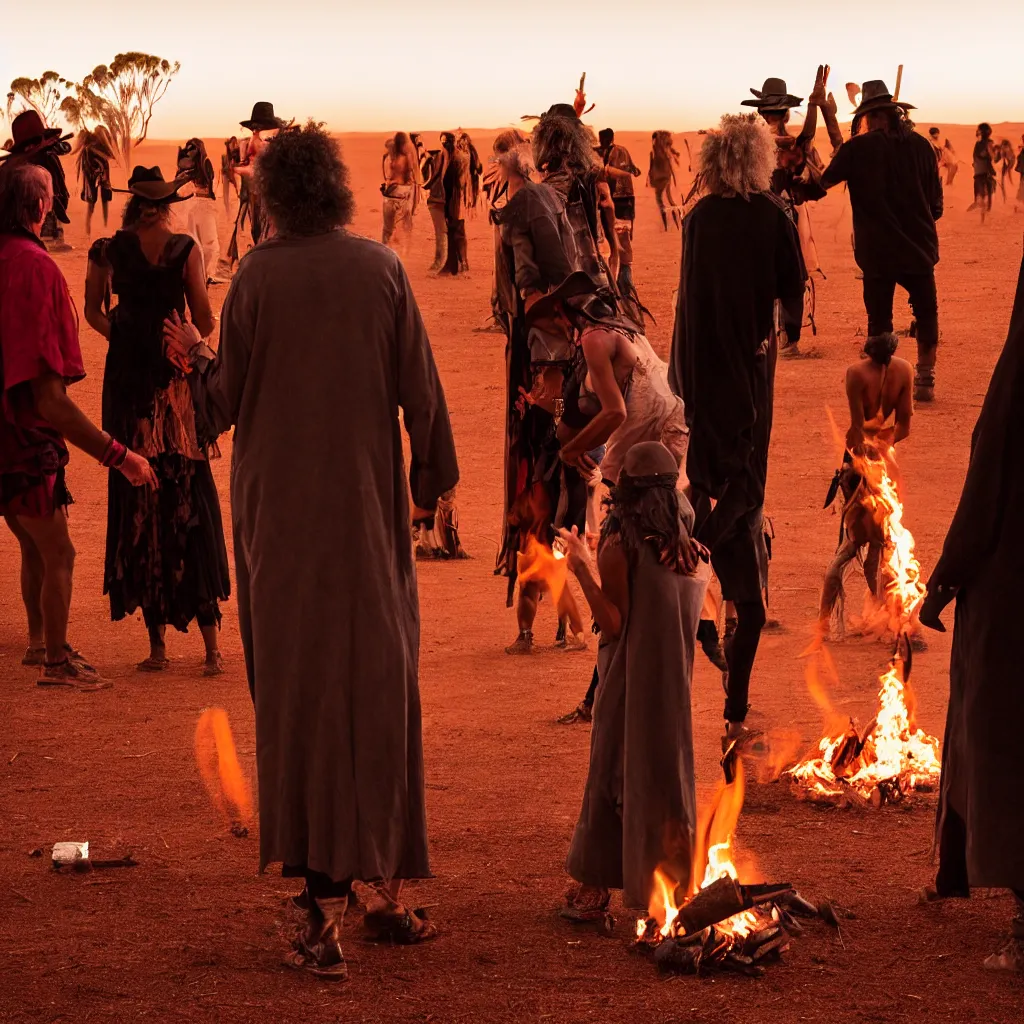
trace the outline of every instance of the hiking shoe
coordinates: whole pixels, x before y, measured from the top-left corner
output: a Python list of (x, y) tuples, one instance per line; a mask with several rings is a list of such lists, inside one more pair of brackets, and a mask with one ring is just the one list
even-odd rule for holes
[(523, 630), (519, 634), (516, 640), (510, 645), (505, 648), (505, 653), (509, 655), (527, 655), (533, 653), (533, 635), (531, 630)]

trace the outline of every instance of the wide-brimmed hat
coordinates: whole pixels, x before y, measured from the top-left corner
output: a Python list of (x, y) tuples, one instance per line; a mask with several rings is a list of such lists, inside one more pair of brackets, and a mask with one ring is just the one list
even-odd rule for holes
[(178, 194), (180, 189), (190, 182), (184, 178), (177, 178), (169, 182), (164, 179), (161, 169), (155, 166), (148, 168), (137, 166), (133, 169), (126, 189), (114, 189), (114, 191), (131, 194), (152, 203), (174, 203), (192, 198), (192, 193), (184, 196)]
[(63, 134), (60, 128), (48, 128), (39, 113), (34, 108), (18, 114), (11, 123), (12, 139), (7, 143), (8, 156), (27, 156), (72, 138), (74, 133)]
[(899, 108), (905, 110), (917, 109), (912, 105), (899, 100), (894, 100), (883, 80), (872, 80), (863, 83), (860, 104), (854, 112), (854, 117), (858, 117), (873, 110)]
[(265, 101), (259, 101), (254, 104), (250, 119), (240, 122), (240, 126), (253, 131), (266, 131), (275, 130), (287, 127), (289, 123), (275, 115), (273, 103)]
[(755, 98), (741, 101), (741, 105), (756, 107), (761, 111), (782, 110), (797, 107), (803, 103), (803, 99), (790, 94), (785, 80), (778, 78), (766, 78), (760, 91), (751, 87), (750, 91)]
[(557, 305), (561, 302), (582, 296), (596, 294), (598, 287), (592, 278), (584, 271), (574, 271), (562, 283), (535, 301), (526, 313), (526, 323), (529, 325), (554, 316), (557, 311)]

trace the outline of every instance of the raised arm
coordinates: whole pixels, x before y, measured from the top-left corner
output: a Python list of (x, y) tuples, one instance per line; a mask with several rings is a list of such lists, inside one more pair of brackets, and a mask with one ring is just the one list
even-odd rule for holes
[(435, 510), (438, 499), (458, 483), (459, 473), (447, 405), (424, 324), (409, 282), (401, 263), (395, 259), (396, 304), (395, 315), (398, 385), (398, 398), (410, 444), (410, 485), (413, 502), (420, 510)]
[(562, 528), (558, 532), (566, 551), (570, 569), (576, 575), (592, 613), (604, 637), (613, 640), (618, 638), (629, 613), (629, 594), (628, 563), (620, 544), (614, 538), (602, 543), (598, 556), (600, 582), (596, 577), (587, 547), (583, 539), (579, 537), (577, 528), (573, 527), (571, 531)]

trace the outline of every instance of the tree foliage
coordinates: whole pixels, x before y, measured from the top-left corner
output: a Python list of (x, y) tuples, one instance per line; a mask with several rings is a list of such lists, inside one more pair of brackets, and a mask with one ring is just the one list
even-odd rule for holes
[(101, 124), (106, 127), (114, 141), (126, 169), (130, 169), (132, 148), (146, 139), (155, 106), (164, 95), (174, 77), (180, 69), (180, 64), (152, 55), (139, 52), (129, 52), (117, 55), (109, 65), (99, 65), (79, 83), (73, 85), (73, 95), (66, 96), (60, 108), (67, 119), (78, 128), (89, 128)]
[(68, 91), (73, 88), (73, 84), (62, 77), (55, 71), (46, 71), (39, 79), (33, 79), (25, 77), (17, 78), (11, 83), (7, 99), (7, 115), (11, 120), (25, 109), (34, 109), (42, 117), (48, 126), (53, 127), (61, 108), (62, 102)]

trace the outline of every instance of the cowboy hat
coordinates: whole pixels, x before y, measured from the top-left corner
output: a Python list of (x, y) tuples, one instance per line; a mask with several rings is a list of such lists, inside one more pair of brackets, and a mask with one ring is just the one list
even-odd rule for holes
[(651, 484), (665, 480), (677, 481), (679, 474), (679, 463), (666, 446), (659, 441), (646, 441), (636, 443), (628, 449), (623, 461), (622, 472), (634, 481), (647, 482)]
[(240, 126), (253, 131), (267, 131), (281, 129), (287, 127), (289, 123), (275, 115), (273, 103), (265, 101), (259, 101), (254, 104), (250, 119), (240, 122)]
[(32, 108), (19, 114), (11, 122), (12, 138), (5, 147), (9, 150), (8, 156), (28, 156), (72, 138), (74, 133), (63, 134), (60, 128), (48, 128), (39, 113)]
[(783, 110), (799, 106), (803, 103), (803, 99), (789, 94), (786, 82), (779, 78), (766, 78), (761, 90), (751, 88), (750, 91), (755, 99), (741, 101), (741, 105), (750, 106), (766, 111)]
[(536, 300), (530, 307), (526, 314), (526, 322), (529, 326), (539, 320), (547, 319), (556, 315), (558, 303), (581, 296), (594, 295), (599, 287), (585, 271), (574, 271), (557, 286)]
[(899, 108), (905, 110), (917, 109), (912, 105), (898, 100), (894, 100), (883, 80), (872, 80), (864, 83), (862, 88), (860, 104), (854, 112), (854, 117), (858, 117), (873, 110)]
[(172, 203), (179, 202), (192, 198), (192, 193), (182, 196), (178, 194), (179, 190), (189, 182), (185, 179), (175, 179), (169, 182), (165, 180), (159, 167), (146, 168), (137, 165), (132, 172), (126, 189), (113, 189), (117, 192), (127, 193), (152, 203)]

